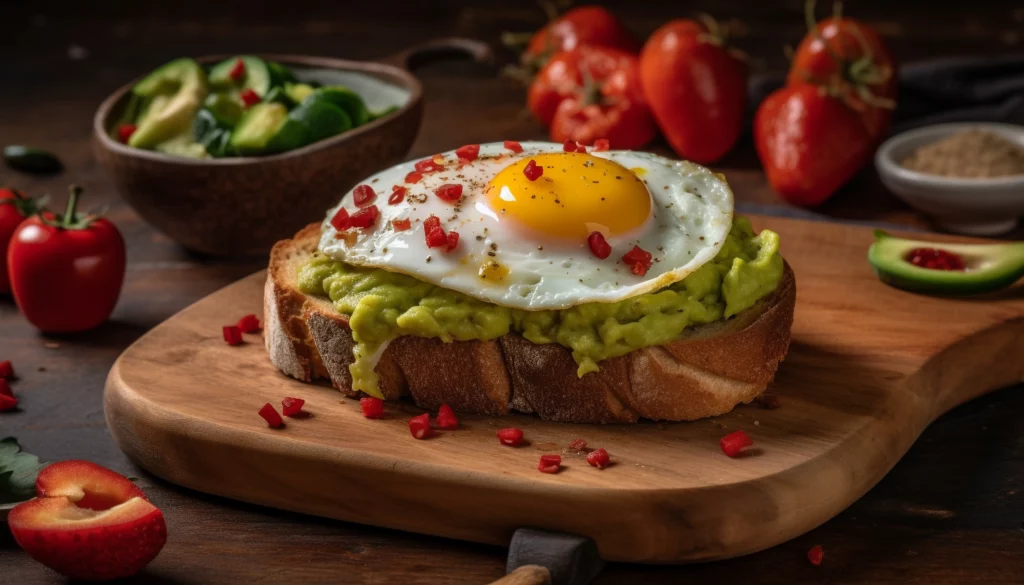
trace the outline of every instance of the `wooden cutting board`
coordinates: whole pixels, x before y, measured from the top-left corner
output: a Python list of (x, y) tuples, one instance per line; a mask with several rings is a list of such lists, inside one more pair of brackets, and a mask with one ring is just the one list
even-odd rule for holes
[[(363, 419), (358, 403), (325, 386), (304, 384), (281, 375), (268, 361), (260, 337), (251, 334), (243, 347), (229, 347), (222, 341), (221, 326), (262, 308), (263, 273), (252, 275), (205, 298), (149, 332), (124, 352), (108, 376), (105, 399), (107, 423), (121, 448), (142, 467), (167, 480), (203, 492), (294, 511), (458, 539), (506, 545), (517, 527), (545, 528), (593, 537), (607, 560), (664, 563), (720, 559), (750, 553), (786, 541), (828, 520), (860, 497), (891, 468), (930, 422), (948, 409), (989, 391), (1024, 380), (1024, 286), (980, 299), (940, 299), (902, 292), (877, 282), (864, 258), (872, 237), (869, 229), (834, 224), (754, 217), (756, 227), (770, 226), (782, 235), (783, 252), (797, 274), (798, 297), (791, 349), (771, 390), (782, 402), (776, 411), (743, 405), (727, 415), (697, 422), (599, 426), (549, 423), (528, 415), (497, 418), (462, 416), (462, 429), (419, 442), (410, 436), (406, 419), (420, 411), (409, 405), (390, 405), (386, 421)], [(609, 451), (615, 464), (604, 470), (593, 469), (579, 456), (563, 454), (564, 470), (553, 476), (536, 471), (540, 454), (561, 452), (577, 436)], [(265, 402), (279, 403), (284, 396), (302, 397), (311, 416), (272, 431), (256, 413)], [(748, 456), (730, 460), (718, 447), (720, 436), (743, 428), (756, 442)], [(517, 449), (498, 445), (494, 432), (505, 426), (522, 427), (531, 444)]]

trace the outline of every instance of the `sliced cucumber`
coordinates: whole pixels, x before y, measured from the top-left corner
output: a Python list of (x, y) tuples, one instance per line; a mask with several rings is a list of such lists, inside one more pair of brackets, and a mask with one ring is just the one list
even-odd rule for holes
[[(211, 69), (209, 77), (211, 86), (218, 90), (241, 89), (251, 89), (261, 97), (265, 96), (270, 90), (273, 84), (272, 75), (267, 63), (258, 57), (250, 56), (236, 56), (217, 64)], [(245, 66), (245, 73), (240, 81), (233, 80), (230, 74), (240, 58)]]
[(284, 86), (285, 91), (290, 98), (297, 104), (301, 103), (307, 98), (315, 92), (315, 88), (308, 84), (302, 83), (291, 84), (287, 82)]
[(344, 132), (352, 127), (352, 122), (345, 111), (325, 99), (319, 93), (315, 93), (307, 98), (289, 114), (289, 118), (303, 125), (308, 129), (310, 143)]
[(288, 83), (296, 83), (297, 81), (296, 77), (290, 69), (280, 63), (273, 61), (265, 61), (270, 72), (272, 81), (274, 86), (282, 86)]
[(230, 127), (234, 127), (242, 117), (244, 110), (244, 106), (236, 92), (218, 92), (209, 95), (204, 102), (204, 109), (210, 112), (216, 119), (218, 123)]
[(370, 115), (362, 98), (358, 94), (344, 86), (336, 86), (327, 86), (316, 90), (316, 93), (328, 101), (344, 110), (348, 115), (352, 122), (352, 127), (357, 127), (364, 124), (370, 120)]

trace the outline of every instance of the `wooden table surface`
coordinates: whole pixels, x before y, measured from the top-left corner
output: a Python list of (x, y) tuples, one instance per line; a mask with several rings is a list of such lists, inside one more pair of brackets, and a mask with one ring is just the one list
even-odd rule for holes
[[(172, 2), (57, 3), (41, 1), (0, 4), (0, 85), (0, 143), (32, 144), (58, 153), (68, 168), (61, 176), (39, 179), (0, 169), (0, 181), (36, 194), (51, 192), (59, 205), (70, 181), (87, 188), (86, 201), (106, 206), (128, 241), (129, 266), (124, 291), (111, 321), (91, 333), (63, 337), (41, 336), (22, 320), (10, 299), (0, 297), (0, 359), (12, 359), (21, 378), (15, 385), (22, 411), (0, 415), (0, 436), (13, 435), (45, 461), (83, 457), (135, 477), (168, 518), (169, 543), (149, 569), (129, 582), (180, 584), (215, 583), (487, 583), (503, 574), (504, 550), (285, 513), (206, 496), (159, 481), (134, 467), (113, 444), (104, 422), (101, 397), (105, 375), (120, 352), (140, 335), (191, 302), (261, 267), (262, 260), (226, 261), (189, 254), (141, 222), (119, 199), (89, 150), (90, 118), (101, 100), (119, 85), (176, 56), (245, 51), (286, 52), (370, 59), (434, 37), (455, 34), (496, 41), (501, 31), (532, 30), (544, 20), (532, 3), (409, 2), (325, 3), (320, 7), (252, 1), (219, 3), (184, 0)], [(609, 566), (596, 583), (742, 582), (747, 583), (1022, 583), (1024, 575), (1024, 396), (1020, 387), (1000, 391), (956, 409), (931, 426), (897, 467), (860, 501), (822, 527), (771, 550), (726, 562), (681, 567)], [(543, 130), (525, 114), (522, 87), (484, 67), (456, 62), (435, 64), (418, 71), (427, 89), (425, 122), (411, 155), (424, 155), (472, 142), (543, 137)], [(1014, 50), (1024, 35), (1024, 11), (1013, 1), (978, 3), (971, 17), (960, 4), (873, 1), (850, 2), (846, 11), (877, 24), (903, 62), (945, 54), (996, 54)], [(721, 19), (737, 19), (737, 43), (751, 55), (755, 71), (784, 68), (783, 44), (795, 43), (803, 32), (801, 1), (660, 3), (632, 0), (615, 7), (632, 29), (645, 35), (668, 18), (705, 7)], [(926, 227), (927, 223), (886, 192), (869, 169), (814, 214), (830, 218)], [(726, 172), (742, 205), (761, 211), (791, 212), (767, 187), (748, 140), (715, 168)], [(7, 531), (0, 528), (0, 584), (33, 585), (63, 580), (22, 554)], [(804, 554), (814, 544), (825, 546), (823, 566), (811, 567)]]

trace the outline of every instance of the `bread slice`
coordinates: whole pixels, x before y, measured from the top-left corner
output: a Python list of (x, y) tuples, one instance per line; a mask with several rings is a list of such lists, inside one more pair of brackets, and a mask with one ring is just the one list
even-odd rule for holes
[[(381, 391), (388, 400), (409, 396), (421, 407), (433, 410), (445, 403), (460, 412), (499, 415), (513, 411), (538, 414), (542, 419), (581, 423), (627, 423), (643, 418), (658, 420), (693, 420), (726, 413), (738, 404), (750, 402), (764, 391), (788, 349), (796, 294), (794, 274), (787, 263), (779, 288), (752, 307), (728, 320), (689, 328), (680, 339), (663, 346), (649, 347), (600, 362), (600, 371), (577, 377), (577, 366), (568, 348), (555, 344), (534, 344), (512, 333), (495, 340), (444, 343), (437, 339), (404, 336), (387, 345), (376, 368)], [(272, 249), (265, 291), (265, 341), (272, 362), (287, 375), (305, 381), (326, 377), (343, 393), (354, 397), (360, 393), (351, 390), (352, 336), (347, 316), (338, 313), (328, 299), (302, 294), (297, 287), (297, 272), (315, 250), (321, 233), (319, 223), (304, 228), (293, 239), (281, 241)]]

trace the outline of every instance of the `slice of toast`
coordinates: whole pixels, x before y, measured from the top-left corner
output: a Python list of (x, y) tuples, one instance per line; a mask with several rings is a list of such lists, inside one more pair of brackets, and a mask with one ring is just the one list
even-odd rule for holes
[[(408, 395), (421, 407), (434, 410), (444, 403), (461, 412), (497, 415), (513, 411), (538, 414), (542, 419), (582, 423), (623, 423), (645, 418), (657, 420), (692, 420), (727, 413), (738, 404), (749, 402), (764, 391), (788, 349), (796, 294), (794, 274), (787, 263), (780, 287), (750, 308), (727, 320), (689, 328), (680, 339), (663, 346), (648, 347), (599, 363), (600, 371), (577, 377), (577, 365), (568, 348), (555, 344), (534, 344), (512, 333), (495, 340), (444, 343), (437, 339), (404, 336), (387, 345), (375, 370), (380, 377), (379, 388), (388, 400)], [(360, 394), (351, 389), (352, 337), (347, 316), (338, 313), (327, 298), (304, 295), (297, 289), (297, 274), (319, 244), (320, 224), (312, 224), (290, 240), (281, 241), (272, 249), (265, 291), (265, 341), (272, 362), (286, 374), (304, 381), (325, 377), (350, 397)]]

